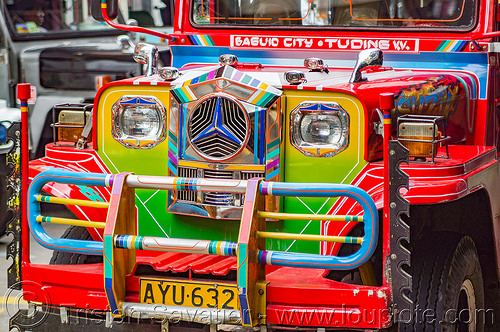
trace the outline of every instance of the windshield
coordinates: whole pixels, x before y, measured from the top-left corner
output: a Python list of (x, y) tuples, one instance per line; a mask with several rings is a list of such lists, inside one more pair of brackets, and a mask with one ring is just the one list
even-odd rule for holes
[(406, 28), (410, 29), (421, 28), (441, 29), (445, 28), (468, 29), (474, 25), (476, 12), (476, 0), (192, 0), (191, 12), (192, 22), (196, 25), (217, 25), (280, 26), (335, 27), (363, 27)]
[(49, 35), (64, 32), (93, 31), (106, 30), (112, 29), (107, 24), (94, 20), (91, 15), (88, 0), (6, 0), (7, 14), (14, 30), (19, 36), (34, 34), (41, 35)]

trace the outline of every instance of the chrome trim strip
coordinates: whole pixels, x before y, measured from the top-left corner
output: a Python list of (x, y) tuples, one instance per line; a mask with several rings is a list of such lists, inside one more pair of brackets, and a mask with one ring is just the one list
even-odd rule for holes
[(201, 308), (183, 307), (169, 306), (157, 304), (148, 304), (124, 302), (122, 309), (123, 314), (129, 317), (140, 319), (151, 319), (174, 320), (179, 320), (204, 324), (241, 324), (241, 318), (240, 311), (236, 310), (209, 309)]

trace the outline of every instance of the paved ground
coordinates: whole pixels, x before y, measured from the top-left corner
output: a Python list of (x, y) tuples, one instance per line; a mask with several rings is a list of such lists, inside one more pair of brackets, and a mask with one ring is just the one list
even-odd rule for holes
[[(16, 291), (11, 291), (7, 289), (7, 269), (10, 265), (11, 261), (5, 259), (7, 245), (11, 240), (11, 236), (5, 236), (0, 239), (0, 332), (8, 331), (8, 322), (11, 314), (17, 312), (17, 308), (19, 307), (26, 309), (27, 305), (24, 303), (19, 303), (19, 298), (20, 292)], [(52, 255), (52, 251), (45, 249), (33, 240), (31, 242), (31, 259), (33, 263), (48, 263)], [(66, 226), (54, 224), (45, 224), (44, 226), (49, 234), (54, 237), (60, 237), (66, 228)], [(228, 331), (239, 331), (244, 329), (232, 326), (223, 326), (225, 327), (219, 330)], [(493, 325), (489, 325), (486, 330), (488, 332), (494, 332), (498, 331), (498, 324)], [(500, 308), (500, 292), (496, 290), (497, 296), (497, 302), (496, 309)], [(495, 314), (500, 311), (495, 310)]]

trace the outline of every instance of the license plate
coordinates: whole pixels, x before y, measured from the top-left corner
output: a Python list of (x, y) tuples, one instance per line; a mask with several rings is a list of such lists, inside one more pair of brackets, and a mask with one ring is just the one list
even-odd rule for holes
[(199, 282), (158, 279), (140, 278), (140, 302), (150, 304), (159, 304), (175, 306), (196, 307), (202, 308), (235, 310), (239, 310), (237, 297), (238, 293), (236, 285)]

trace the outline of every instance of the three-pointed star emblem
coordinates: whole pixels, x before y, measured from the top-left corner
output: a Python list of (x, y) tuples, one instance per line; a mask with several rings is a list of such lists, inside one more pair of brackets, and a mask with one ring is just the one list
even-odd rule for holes
[(212, 123), (205, 129), (195, 137), (192, 138), (192, 142), (195, 143), (199, 141), (214, 135), (218, 135), (223, 137), (231, 142), (236, 143), (234, 144), (242, 145), (243, 143), (231, 130), (225, 127), (222, 122), (222, 110), (221, 99), (222, 98), (218, 97), (216, 102), (216, 106), (214, 112)]

